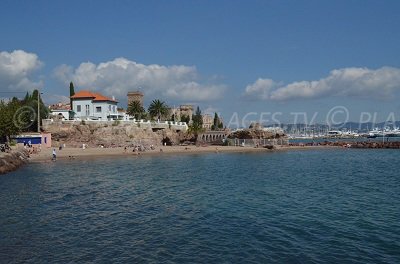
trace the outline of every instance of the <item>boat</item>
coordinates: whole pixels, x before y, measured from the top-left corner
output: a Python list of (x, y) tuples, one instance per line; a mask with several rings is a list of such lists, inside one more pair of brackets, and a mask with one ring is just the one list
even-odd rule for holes
[(397, 126), (392, 129), (388, 127), (386, 127), (381, 129), (375, 128), (373, 130), (369, 131), (367, 138), (386, 137), (400, 137), (400, 130)]

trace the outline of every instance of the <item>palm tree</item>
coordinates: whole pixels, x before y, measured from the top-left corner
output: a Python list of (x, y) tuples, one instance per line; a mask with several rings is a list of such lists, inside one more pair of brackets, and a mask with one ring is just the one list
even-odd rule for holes
[(151, 117), (157, 117), (159, 121), (160, 120), (162, 116), (167, 116), (169, 109), (165, 102), (158, 99), (154, 100), (153, 100), (148, 109), (148, 111)]
[(139, 119), (143, 117), (145, 112), (145, 110), (139, 101), (132, 101), (128, 106), (127, 110), (127, 114), (134, 116), (135, 119)]

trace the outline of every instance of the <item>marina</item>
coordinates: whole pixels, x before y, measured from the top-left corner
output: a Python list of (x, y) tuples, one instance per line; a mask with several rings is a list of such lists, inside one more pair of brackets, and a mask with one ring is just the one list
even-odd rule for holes
[(319, 130), (321, 131), (314, 131), (314, 129), (310, 129), (304, 128), (302, 131), (298, 130), (294, 132), (290, 131), (287, 131), (289, 139), (341, 139), (374, 138), (400, 138), (400, 128), (396, 127), (387, 127), (381, 128), (375, 128), (372, 130), (365, 130), (361, 131), (355, 130), (354, 131), (345, 129), (339, 130), (340, 129), (334, 130), (330, 130), (326, 129), (325, 131)]

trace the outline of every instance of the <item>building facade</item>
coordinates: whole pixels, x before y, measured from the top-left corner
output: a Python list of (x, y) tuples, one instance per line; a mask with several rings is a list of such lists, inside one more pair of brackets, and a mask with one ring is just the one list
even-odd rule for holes
[(69, 120), (70, 118), (70, 110), (55, 109), (51, 109), (53, 110), (49, 110), (51, 111), (51, 115), (61, 117), (61, 119)]
[(70, 114), (71, 110), (70, 104), (68, 103), (60, 103), (62, 102), (48, 106), (51, 113), (51, 115), (61, 117), (62, 119), (69, 120), (71, 116)]
[(171, 108), (171, 114), (175, 116), (175, 121), (177, 121), (181, 122), (182, 120), (182, 116), (186, 116), (189, 117), (189, 123), (192, 119), (193, 111), (193, 106), (191, 105), (180, 105), (180, 106), (175, 108)]
[(138, 101), (143, 108), (143, 100), (144, 94), (142, 92), (138, 91), (131, 91), (133, 92), (128, 92), (127, 96), (128, 98), (128, 107), (130, 103), (134, 101)]
[(202, 117), (203, 124), (202, 127), (207, 130), (211, 130), (211, 128), (213, 124), (214, 118), (209, 114), (204, 114)]
[(82, 120), (90, 119), (91, 120), (106, 120), (118, 118), (118, 113), (117, 106), (118, 102), (113, 98), (112, 99), (102, 95), (102, 94), (92, 92), (84, 90), (78, 92), (73, 96), (71, 96), (74, 114), (74, 118), (78, 118)]

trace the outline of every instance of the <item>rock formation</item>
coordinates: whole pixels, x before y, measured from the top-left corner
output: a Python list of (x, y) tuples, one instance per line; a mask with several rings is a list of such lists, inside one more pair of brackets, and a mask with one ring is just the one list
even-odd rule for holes
[(28, 161), (29, 156), (27, 151), (25, 150), (17, 150), (9, 153), (1, 153), (0, 156), (0, 174), (4, 174), (13, 171), (17, 169), (21, 166), (27, 163)]
[(79, 147), (83, 144), (90, 146), (97, 146), (102, 145), (106, 147), (134, 145), (160, 145), (164, 142), (175, 144), (179, 144), (185, 137), (186, 133), (167, 128), (154, 131), (149, 126), (138, 124), (129, 124), (116, 122), (111, 124), (97, 123), (87, 123), (63, 124), (56, 124), (46, 127), (46, 131), (52, 133), (52, 138), (53, 146), (58, 146), (62, 144), (65, 144), (70, 147)]
[(231, 133), (228, 137), (229, 138), (246, 139), (273, 139), (282, 138), (286, 137), (286, 136), (282, 129), (276, 128), (278, 129), (265, 129), (258, 123), (252, 123), (248, 129), (244, 129), (235, 131)]

